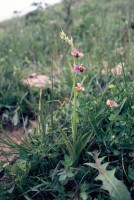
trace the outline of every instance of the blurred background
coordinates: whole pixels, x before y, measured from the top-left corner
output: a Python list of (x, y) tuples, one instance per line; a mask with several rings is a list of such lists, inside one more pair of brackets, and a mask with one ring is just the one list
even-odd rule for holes
[[(87, 96), (91, 93), (97, 94), (101, 93), (109, 81), (109, 77), (104, 77), (107, 73), (107, 69), (112, 69), (114, 76), (116, 73), (113, 68), (123, 61), (127, 70), (128, 78), (132, 80), (132, 73), (134, 58), (133, 52), (134, 48), (134, 5), (133, 0), (108, 0), (62, 0), (61, 2), (57, 0), (46, 1), (18, 0), (6, 0), (1, 2), (0, 11), (0, 98), (0, 109), (1, 123), (5, 124), (9, 122), (12, 124), (12, 119), (14, 116), (18, 116), (18, 121), (14, 124), (19, 124), (22, 119), (21, 113), (23, 113), (24, 117), (29, 117), (37, 105), (36, 97), (34, 102), (30, 100), (29, 92), (26, 86), (22, 83), (22, 79), (34, 73), (43, 74), (54, 80), (54, 99), (62, 99), (70, 94), (72, 86), (72, 81), (69, 64), (70, 49), (60, 40), (59, 33), (63, 29), (69, 37), (73, 37), (75, 47), (84, 53), (85, 55), (81, 62), (87, 69), (88, 78), (87, 80)], [(92, 89), (88, 87), (88, 82), (96, 73), (98, 77), (95, 83), (98, 87)], [(45, 95), (50, 92), (51, 88), (49, 87)], [(34, 91), (38, 95), (38, 91)]]

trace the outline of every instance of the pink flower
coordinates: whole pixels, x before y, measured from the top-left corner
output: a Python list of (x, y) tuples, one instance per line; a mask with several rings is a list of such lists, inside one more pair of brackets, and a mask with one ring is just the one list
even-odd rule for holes
[(77, 87), (75, 87), (76, 92), (80, 93), (78, 92), (82, 91), (85, 91), (85, 88), (80, 85), (82, 84), (78, 83), (77, 82)]
[(82, 57), (84, 56), (84, 54), (75, 49), (73, 49), (72, 53), (71, 51), (72, 56), (77, 57), (75, 58)]
[(106, 105), (110, 107), (111, 108), (115, 108), (119, 106), (120, 105), (115, 102), (109, 99), (106, 101)]
[(84, 72), (86, 68), (81, 65), (79, 66), (75, 64), (73, 66), (73, 70), (72, 71), (73, 73), (77, 72), (81, 72), (82, 74), (83, 70)]

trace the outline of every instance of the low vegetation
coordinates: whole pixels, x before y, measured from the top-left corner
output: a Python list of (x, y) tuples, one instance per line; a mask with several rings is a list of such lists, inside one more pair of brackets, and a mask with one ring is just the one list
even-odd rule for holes
[(47, 200), (108, 200), (112, 199), (117, 200), (130, 200), (134, 198), (134, 78), (134, 56), (133, 52), (134, 48), (134, 25), (133, 0), (124, 1), (120, 0), (100, 1), (86, 0), (76, 2), (71, 6), (68, 23), (65, 7), (61, 3), (43, 10), (37, 10), (22, 17), (0, 23), (0, 148), (0, 199), (3, 200)]

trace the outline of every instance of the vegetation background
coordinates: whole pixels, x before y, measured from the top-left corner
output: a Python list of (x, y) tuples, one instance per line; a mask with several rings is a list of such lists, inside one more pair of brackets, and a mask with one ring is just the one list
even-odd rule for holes
[[(103, 0), (99, 1), (95, 0), (81, 0), (77, 1), (68, 1), (48, 7), (44, 10), (39, 9), (30, 13), (23, 17), (16, 18), (0, 23), (0, 129), (1, 133), (0, 144), (0, 155), (5, 158), (0, 160), (0, 197), (2, 200), (9, 199), (15, 199), (19, 200), (28, 199), (48, 199), (60, 200), (73, 199), (88, 200), (92, 199), (97, 200), (107, 199), (128, 200), (134, 197), (134, 80), (134, 5), (133, 0)], [(73, 101), (70, 97), (73, 83), (72, 74), (70, 70), (73, 64), (73, 60), (70, 49), (60, 38), (59, 34), (62, 28), (69, 38), (73, 38), (75, 48), (84, 53), (84, 57), (78, 62), (87, 68), (83, 73), (87, 77), (84, 84), (85, 91), (79, 94), (76, 111), (77, 111), (77, 140), (74, 144), (71, 137), (71, 120), (74, 107)], [(22, 79), (34, 73), (45, 74), (50, 78), (51, 84), (47, 86), (43, 90), (38, 88), (29, 88), (23, 84)], [(106, 104), (108, 98), (118, 103), (120, 107), (114, 108), (109, 108)], [(18, 142), (10, 137), (13, 130), (20, 130), (20, 135), (15, 136)], [(11, 151), (6, 152), (2, 149), (5, 144)], [(79, 73), (77, 77), (79, 83), (83, 80)], [(23, 142), (22, 138), (25, 132), (27, 133)], [(73, 159), (72, 152), (74, 152), (75, 158), (75, 163)], [(99, 181), (95, 180), (96, 175)], [(109, 182), (106, 177), (110, 178)], [(99, 174), (103, 176), (97, 176)]]

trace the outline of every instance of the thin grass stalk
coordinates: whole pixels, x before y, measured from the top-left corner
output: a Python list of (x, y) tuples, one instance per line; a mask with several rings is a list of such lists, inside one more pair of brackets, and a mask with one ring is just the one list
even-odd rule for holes
[(51, 74), (51, 79), (52, 83), (51, 87), (52, 91), (51, 96), (52, 104), (51, 109), (52, 107), (51, 112), (51, 124), (52, 132), (53, 134), (54, 126), (54, 121), (53, 116), (54, 118), (53, 113), (54, 106), (53, 108), (54, 103), (53, 105), (53, 101), (54, 97), (53, 99), (54, 84), (54, 77), (53, 73), (54, 67), (54, 62), (53, 57), (51, 63), (52, 63)]
[(40, 114), (41, 112), (41, 105), (42, 91), (42, 87), (39, 92), (39, 102), (38, 113), (39, 111), (38, 118), (38, 124), (39, 122), (38, 129), (38, 133), (40, 136), (41, 131), (42, 131), (41, 118)]

